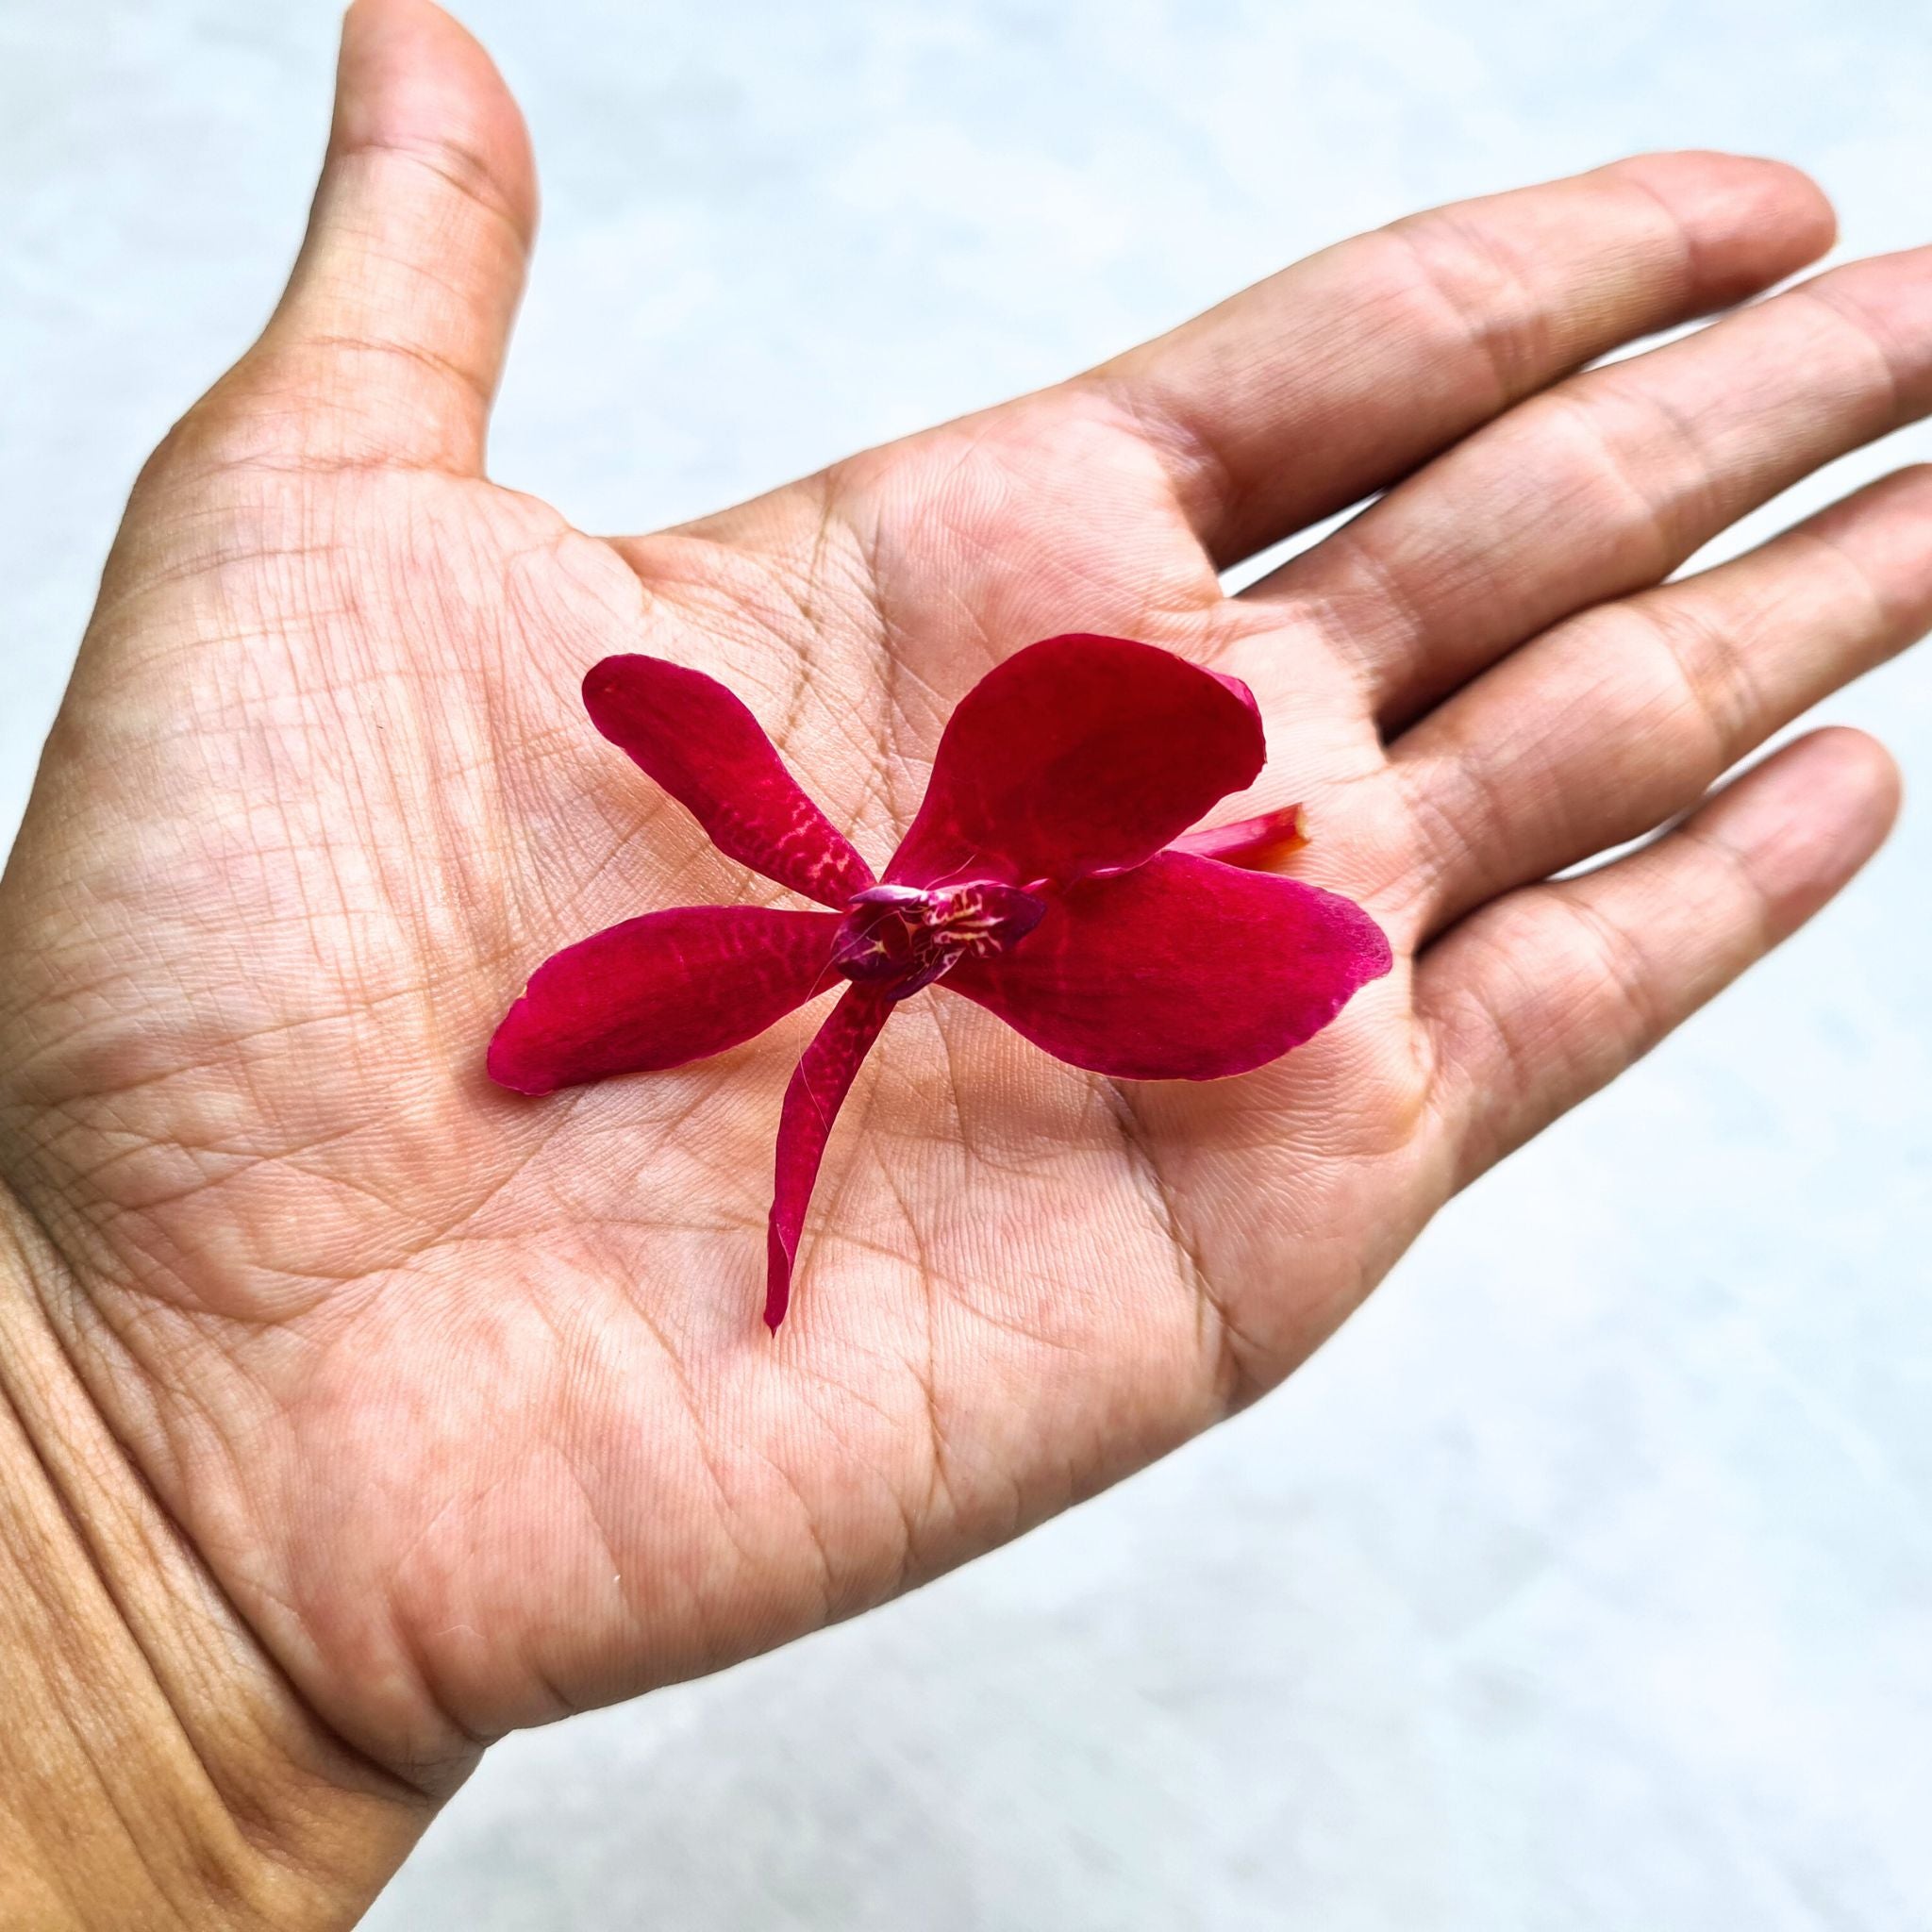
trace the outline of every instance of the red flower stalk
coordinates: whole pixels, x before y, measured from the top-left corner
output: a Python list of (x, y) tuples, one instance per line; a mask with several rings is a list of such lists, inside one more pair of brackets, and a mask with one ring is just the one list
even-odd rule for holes
[(721, 851), (832, 911), (699, 907), (645, 914), (586, 939), (540, 966), (492, 1038), (487, 1068), (498, 1083), (525, 1093), (682, 1064), (736, 1046), (842, 980), (847, 988), (798, 1064), (782, 1104), (768, 1241), (767, 1324), (783, 1320), (800, 1230), (833, 1121), (862, 1060), (897, 1002), (933, 983), (982, 1005), (1060, 1060), (1113, 1077), (1208, 1079), (1251, 1071), (1309, 1039), (1391, 960), (1385, 936), (1352, 901), (1304, 883), (1252, 871), (1306, 842), (1299, 808), (1188, 832), (1221, 797), (1250, 786), (1265, 762), (1261, 719), (1247, 687), (1138, 641), (1073, 634), (1031, 644), (991, 671), (961, 701), (944, 729), (924, 802), (881, 880), (797, 786), (748, 709), (715, 679), (647, 656), (613, 656), (590, 671), (583, 694), (594, 724), (694, 815)]

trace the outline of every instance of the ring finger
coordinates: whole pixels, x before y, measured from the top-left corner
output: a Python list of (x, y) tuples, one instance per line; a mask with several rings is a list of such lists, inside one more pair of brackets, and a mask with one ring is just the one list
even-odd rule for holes
[(1932, 465), (1894, 473), (1737, 560), (1561, 624), (1456, 695), (1396, 742), (1390, 762), (1421, 854), (1404, 923), (1422, 941), (1482, 902), (1648, 831), (1692, 805), (1724, 772), (1801, 712), (1932, 628)]

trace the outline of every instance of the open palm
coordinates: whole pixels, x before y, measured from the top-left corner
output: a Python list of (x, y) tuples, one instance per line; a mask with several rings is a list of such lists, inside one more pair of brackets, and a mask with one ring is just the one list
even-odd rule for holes
[[(655, 538), (599, 540), (482, 475), (483, 432), (528, 242), (534, 194), (517, 114), (480, 52), (424, 0), (361, 0), (350, 23), (335, 142), (303, 260), (264, 339), (166, 442), (138, 488), (0, 904), (0, 1172), (72, 1271), (55, 1316), (113, 1427), (252, 1629), (327, 1724), (386, 1765), (428, 1778), (499, 1732), (721, 1664), (890, 1595), (1104, 1486), (1282, 1378), (1346, 1316), (1450, 1192), (1615, 1073), (1826, 899), (1883, 838), (1896, 792), (1884, 753), (1844, 731), (1804, 740), (1633, 857), (1553, 884), (1551, 874), (1672, 820), (1769, 732), (1914, 636), (1932, 611), (1932, 486), (1897, 475), (1742, 560), (1666, 585), (1674, 568), (1752, 506), (1932, 402), (1932, 257), (1857, 264), (1643, 357), (1572, 375), (1623, 342), (1753, 294), (1825, 246), (1831, 221), (1809, 184), (1773, 163), (1667, 156), (1427, 216), (1314, 258), (1169, 336), (1061, 387), (851, 460), (737, 510)], [(763, 1238), (779, 1091), (822, 1008), (710, 1062), (530, 1102), (490, 1086), (483, 1043), (528, 972), (558, 946), (638, 911), (783, 896), (726, 860), (583, 719), (576, 687), (596, 658), (639, 649), (712, 672), (750, 703), (811, 794), (876, 864), (912, 815), (947, 711), (1005, 654), (1071, 628), (1137, 637), (1247, 680), (1268, 723), (1271, 762), (1247, 808), (1304, 800), (1314, 838), (1294, 869), (1369, 906), (1398, 962), (1306, 1049), (1235, 1081), (1135, 1086), (1074, 1073), (941, 987), (909, 1002), (862, 1073), (828, 1155), (785, 1330), (759, 1325)], [(1232, 599), (1217, 573), (1328, 513), (1387, 490), (1357, 521)]]

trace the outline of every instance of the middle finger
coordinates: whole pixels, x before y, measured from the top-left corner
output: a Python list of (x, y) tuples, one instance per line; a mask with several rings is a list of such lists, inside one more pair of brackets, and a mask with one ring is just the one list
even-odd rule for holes
[(1518, 407), (1423, 470), (1333, 536), (1250, 588), (1247, 599), (1292, 603), (1311, 611), (1358, 675), (1384, 732), (1397, 729), (1527, 638), (1585, 607), (1656, 584), (1730, 524), (1826, 462), (1932, 410), (1932, 247), (1850, 264), (1690, 336), (1576, 377)]
[(1484, 901), (1652, 830), (1696, 801), (1720, 774), (1811, 706), (1916, 641), (1932, 622), (1932, 465), (1895, 473), (1734, 561), (1582, 614), (1537, 640), (1438, 708), (1393, 747), (1390, 767), (1416, 834), (1406, 908), (1395, 924), (1405, 938), (1425, 938)]

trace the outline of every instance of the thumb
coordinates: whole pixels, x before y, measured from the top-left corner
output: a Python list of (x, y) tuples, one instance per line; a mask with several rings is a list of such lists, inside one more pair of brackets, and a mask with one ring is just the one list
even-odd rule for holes
[(263, 413), (309, 458), (481, 471), (490, 407), (500, 376), (535, 226), (537, 193), (528, 137), (515, 103), (482, 46), (430, 0), (356, 0), (344, 19), (332, 133), (306, 238), (285, 294), (260, 340), (230, 380), (246, 394), (272, 391), (281, 408)]

